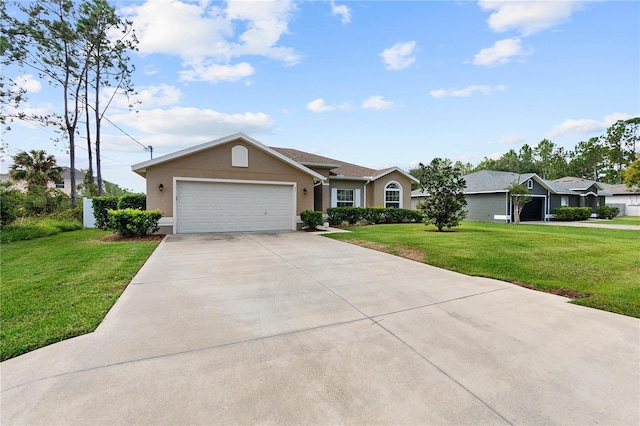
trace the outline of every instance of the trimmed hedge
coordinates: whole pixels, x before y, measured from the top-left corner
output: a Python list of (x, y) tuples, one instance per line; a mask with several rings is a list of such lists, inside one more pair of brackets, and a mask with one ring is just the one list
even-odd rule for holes
[(305, 210), (300, 215), (301, 219), (306, 226), (312, 229), (316, 229), (320, 225), (323, 223), (323, 216), (322, 212), (318, 211), (309, 210)]
[(109, 221), (108, 210), (114, 210), (118, 208), (118, 197), (112, 196), (103, 196), (101, 197), (95, 197), (92, 199), (92, 203), (94, 211), (94, 216), (96, 220), (96, 227), (100, 229), (108, 229)]
[(149, 210), (127, 209), (120, 209), (118, 210), (108, 210), (109, 221), (108, 224), (108, 229), (118, 233), (123, 237), (129, 237), (144, 236), (159, 231), (158, 222), (162, 215), (161, 210)]
[(422, 212), (415, 210), (392, 208), (372, 207), (374, 208), (346, 207), (336, 207), (327, 209), (329, 223), (333, 225), (340, 224), (346, 220), (349, 224), (354, 224), (360, 222), (366, 222), (374, 224), (387, 223), (419, 223), (423, 221), (423, 216)]
[(576, 221), (585, 220), (589, 218), (592, 213), (592, 209), (589, 207), (562, 207), (556, 208), (553, 212), (556, 220), (565, 221)]
[(620, 212), (620, 210), (618, 207), (604, 206), (600, 206), (597, 210), (597, 217), (601, 219), (612, 219), (616, 217)]
[(146, 210), (146, 195), (139, 193), (137, 194), (125, 194), (119, 197), (117, 208), (120, 209), (126, 209), (130, 208), (131, 209)]

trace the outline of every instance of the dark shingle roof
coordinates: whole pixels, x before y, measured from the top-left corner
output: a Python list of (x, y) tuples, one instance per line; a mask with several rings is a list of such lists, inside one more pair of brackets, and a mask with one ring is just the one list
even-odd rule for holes
[(294, 149), (274, 147), (269, 147), (273, 150), (305, 166), (310, 167), (323, 165), (331, 169), (330, 176), (340, 176), (358, 178), (373, 177), (384, 173), (394, 168), (378, 170), (373, 169), (338, 160)]
[(534, 173), (519, 174), (515, 173), (498, 171), (482, 170), (464, 176), (467, 185), (465, 192), (469, 193), (478, 192), (493, 192), (506, 191), (506, 188), (515, 182), (521, 183), (525, 182), (535, 175)]

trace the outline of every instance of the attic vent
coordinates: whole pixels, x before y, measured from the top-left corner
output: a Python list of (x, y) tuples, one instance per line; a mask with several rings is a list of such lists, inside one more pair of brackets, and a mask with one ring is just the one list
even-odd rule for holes
[(248, 150), (245, 146), (237, 145), (232, 148), (232, 167), (248, 167)]
[(527, 182), (527, 188), (530, 190), (534, 188), (534, 183), (532, 179), (529, 179)]

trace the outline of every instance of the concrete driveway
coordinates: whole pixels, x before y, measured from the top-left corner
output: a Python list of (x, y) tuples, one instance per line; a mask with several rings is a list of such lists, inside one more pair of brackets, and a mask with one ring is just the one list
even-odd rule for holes
[(307, 233), (256, 234), (167, 236), (143, 267), (95, 333), (62, 342), (2, 363), (1, 423), (6, 424), (519, 424), (640, 424), (640, 320), (573, 305), (564, 298), (521, 288), (501, 281), (470, 277)]

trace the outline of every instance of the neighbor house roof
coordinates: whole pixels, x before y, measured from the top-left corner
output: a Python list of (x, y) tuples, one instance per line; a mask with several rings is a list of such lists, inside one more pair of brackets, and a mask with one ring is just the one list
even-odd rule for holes
[[(515, 182), (523, 183), (531, 179), (533, 179), (549, 191), (555, 194), (562, 195), (578, 195), (583, 194), (595, 185), (598, 190), (598, 195), (603, 196), (610, 195), (601, 183), (584, 179), (576, 178), (563, 178), (553, 181), (543, 179), (535, 173), (527, 173), (521, 174), (501, 171), (481, 170), (464, 176), (466, 184), (465, 194), (470, 194), (487, 193), (508, 192), (508, 187)], [(425, 195), (422, 191), (416, 190), (412, 192), (412, 197), (420, 197)]]
[(640, 188), (630, 188), (624, 184), (618, 184), (614, 185), (602, 183), (599, 183), (603, 188), (606, 192), (612, 195), (621, 195), (636, 194), (640, 194)]
[(620, 189), (616, 187), (615, 189), (616, 185), (610, 185), (595, 181), (576, 177), (565, 177), (554, 180), (550, 183), (558, 185), (566, 190), (573, 191), (585, 191), (595, 185), (598, 190), (598, 195), (609, 196), (613, 194), (613, 190)]
[(293, 160), (289, 157), (282, 154), (252, 138), (242, 133), (238, 133), (189, 148), (185, 149), (150, 160), (132, 165), (132, 170), (145, 178), (146, 172), (146, 168), (160, 164), (203, 151), (211, 148), (220, 145), (236, 140), (241, 140), (254, 146), (259, 149), (268, 153), (288, 164), (308, 174), (321, 181), (326, 179), (325, 177), (298, 162)]
[(535, 173), (529, 173), (521, 174), (508, 172), (487, 170), (482, 170), (466, 175), (463, 177), (466, 182), (466, 188), (465, 193), (502, 192), (507, 192), (508, 187), (515, 182), (523, 183), (532, 178), (543, 184), (542, 179), (538, 177)]

